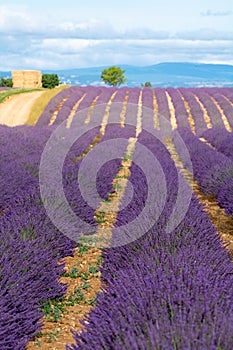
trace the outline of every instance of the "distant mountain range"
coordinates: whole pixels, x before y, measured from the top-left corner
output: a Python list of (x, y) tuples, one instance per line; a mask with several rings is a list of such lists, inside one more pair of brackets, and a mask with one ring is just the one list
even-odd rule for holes
[[(181, 63), (172, 62), (168, 63), (164, 63), (148, 66), (142, 66), (120, 65), (121, 68), (125, 70), (125, 75), (127, 79), (126, 85), (130, 87), (141, 86), (141, 84), (150, 81), (153, 87), (166, 87), (170, 86), (175, 87), (182, 87), (219, 86), (225, 86), (233, 87), (233, 65), (211, 64), (189, 63)], [(42, 73), (54, 73), (58, 74), (59, 78), (62, 83), (74, 85), (92, 85), (96, 86), (103, 85), (100, 79), (101, 73), (104, 68), (109, 68), (104, 66), (104, 67), (79, 68), (75, 69), (56, 70), (43, 70)], [(0, 72), (0, 76), (10, 76), (11, 72)]]

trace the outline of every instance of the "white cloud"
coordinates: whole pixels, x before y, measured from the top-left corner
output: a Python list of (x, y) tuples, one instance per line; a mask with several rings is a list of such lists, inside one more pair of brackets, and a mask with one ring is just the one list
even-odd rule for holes
[(233, 52), (233, 32), (207, 28), (190, 31), (182, 31), (174, 32), (154, 30), (150, 28), (136, 28), (124, 30), (113, 27), (109, 22), (92, 19), (80, 22), (72, 21), (47, 21), (45, 16), (42, 20), (37, 14), (31, 13), (25, 8), (19, 7), (0, 6), (0, 20), (1, 64), (0, 68), (5, 70), (26, 68), (31, 69), (56, 69), (115, 64), (147, 65), (165, 61), (184, 61), (232, 62)]
[(219, 17), (224, 16), (229, 16), (233, 14), (233, 11), (232, 10), (224, 11), (219, 11), (207, 10), (203, 12), (201, 12), (201, 16), (205, 16), (203, 17), (208, 16), (206, 17), (211, 16), (209, 17), (213, 16), (216, 17), (221, 16)]

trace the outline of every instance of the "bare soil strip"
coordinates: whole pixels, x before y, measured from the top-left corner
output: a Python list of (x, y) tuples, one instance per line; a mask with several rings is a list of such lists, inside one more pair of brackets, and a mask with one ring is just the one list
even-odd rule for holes
[(203, 104), (198, 97), (199, 96), (197, 96), (193, 93), (194, 96), (196, 100), (199, 104), (203, 112), (204, 119), (206, 123), (207, 127), (208, 128), (212, 128), (211, 120), (206, 109)]
[(168, 103), (168, 105), (170, 113), (170, 122), (173, 130), (177, 128), (176, 116), (175, 115), (175, 110), (171, 97), (167, 91), (165, 91)]
[[(35, 340), (28, 343), (27, 350), (30, 350), (39, 348), (45, 350), (64, 350), (66, 345), (74, 342), (72, 333), (69, 331), (72, 329), (79, 332), (83, 327), (80, 322), (94, 305), (96, 294), (97, 292), (101, 291), (101, 275), (98, 270), (98, 266), (101, 262), (101, 250), (93, 247), (92, 248), (91, 237), (83, 237), (84, 244), (79, 248), (75, 249), (74, 257), (67, 257), (61, 261), (65, 263), (66, 276), (63, 276), (60, 281), (69, 285), (63, 301), (54, 306), (52, 300), (50, 303), (51, 312), (52, 316), (45, 315), (42, 319), (44, 324), (41, 332)], [(109, 101), (106, 107), (101, 126), (101, 138), (104, 135), (108, 120), (110, 107), (115, 95), (115, 91)], [(58, 313), (57, 309), (64, 309), (64, 311), (60, 313), (60, 318), (54, 321), (54, 316)], [(94, 103), (91, 107), (93, 112)], [(83, 255), (79, 253), (83, 251)], [(90, 118), (91, 114), (87, 117)], [(99, 138), (96, 142), (99, 142)], [(85, 244), (85, 238), (87, 241)]]
[(157, 98), (156, 97), (155, 90), (153, 90), (153, 100), (154, 116), (154, 128), (158, 130), (159, 130), (160, 127), (159, 126), (158, 108)]
[(231, 132), (232, 130), (232, 129), (229, 123), (226, 115), (225, 115), (223, 110), (216, 100), (215, 101), (214, 97), (210, 96), (211, 100), (212, 100), (216, 107), (219, 111), (221, 115), (224, 125), (227, 131)]
[(55, 303), (51, 301), (47, 307), (47, 311), (41, 320), (44, 324), (41, 331), (34, 341), (29, 342), (26, 349), (29, 350), (35, 349), (50, 350), (64, 350), (66, 345), (74, 342), (73, 336), (69, 329), (72, 329), (78, 332), (83, 327), (80, 322), (93, 306), (96, 295), (96, 292), (101, 291), (100, 271), (98, 271), (98, 267), (101, 262), (100, 258), (101, 252), (95, 248), (90, 248), (86, 244), (75, 250), (74, 257), (67, 257), (64, 259), (66, 272), (60, 280), (60, 282), (68, 285), (67, 291), (62, 301)]
[(22, 94), (13, 95), (8, 98), (4, 102), (0, 104), (0, 124), (2, 124), (13, 127), (14, 126), (22, 125), (26, 124), (30, 116), (31, 111), (38, 98), (43, 95), (46, 91), (32, 91), (34, 92), (20, 93)]
[(120, 116), (120, 126), (123, 128), (124, 127), (125, 119), (127, 105), (129, 97), (129, 91), (127, 91), (125, 97), (124, 101), (123, 102), (123, 106)]
[(69, 96), (69, 95), (63, 99), (58, 105), (55, 110), (50, 120), (48, 125), (50, 126), (53, 125), (53, 124), (55, 121), (57, 117), (58, 113), (66, 101), (68, 100)]
[(214, 146), (209, 143), (204, 137), (200, 137), (199, 140), (203, 142), (213, 149), (215, 149), (216, 150)]
[[(75, 158), (75, 162), (77, 162), (83, 158), (96, 144), (100, 142), (100, 141), (104, 135), (106, 127), (108, 121), (110, 108), (113, 100), (116, 94), (116, 92), (114, 92), (110, 98), (107, 104), (101, 124), (100, 133), (97, 137), (96, 135), (95, 139), (90, 144), (88, 148), (79, 156)], [(99, 96), (97, 96), (94, 101), (93, 101), (88, 113), (88, 115), (84, 123), (87, 124), (91, 123), (90, 122), (91, 115), (94, 109), (94, 107)]]
[(233, 259), (233, 218), (226, 215), (224, 209), (220, 208), (214, 196), (206, 195), (203, 194), (197, 182), (193, 178), (191, 172), (185, 169), (181, 161), (173, 143), (170, 138), (166, 143), (167, 148), (171, 155), (171, 157), (174, 161), (177, 167), (183, 175), (185, 179), (192, 189), (197, 196), (200, 202), (204, 205), (204, 209), (207, 213), (221, 238), (225, 245), (227, 243), (227, 248)]
[(92, 102), (88, 111), (88, 113), (87, 117), (85, 121), (85, 123), (87, 126), (90, 122), (91, 116), (94, 109), (95, 105), (97, 101), (100, 96), (99, 94), (98, 96), (96, 96), (94, 100)]
[(221, 94), (222, 97), (227, 101), (228, 101), (228, 102), (233, 108), (233, 102), (226, 96)]
[(184, 97), (178, 89), (178, 92), (180, 95), (184, 103), (186, 110), (188, 114), (188, 119), (191, 131), (195, 134), (195, 123), (193, 117), (191, 113), (191, 109), (188, 103)]
[(108, 121), (109, 117), (109, 113), (111, 105), (117, 92), (118, 91), (115, 91), (110, 98), (105, 110), (104, 116), (101, 124), (100, 133), (102, 135), (104, 135), (105, 131)]
[(117, 215), (120, 207), (121, 201), (124, 195), (127, 184), (127, 181), (130, 175), (130, 168), (132, 164), (134, 150), (138, 137), (141, 132), (142, 128), (142, 89), (139, 96), (137, 117), (136, 128), (136, 134), (134, 138), (129, 138), (128, 145), (122, 161), (120, 169), (118, 173), (113, 181), (113, 187), (115, 194), (110, 196), (110, 202), (103, 201), (100, 206), (96, 213), (95, 217), (96, 221), (100, 223), (98, 227), (97, 232), (91, 237), (96, 238), (96, 247), (109, 247), (111, 243), (112, 233), (112, 229), (117, 219)]
[(66, 128), (70, 128), (71, 124), (73, 120), (73, 118), (78, 108), (78, 107), (87, 94), (88, 93), (84, 93), (83, 95), (77, 102), (72, 109), (72, 110), (68, 118), (67, 117)]

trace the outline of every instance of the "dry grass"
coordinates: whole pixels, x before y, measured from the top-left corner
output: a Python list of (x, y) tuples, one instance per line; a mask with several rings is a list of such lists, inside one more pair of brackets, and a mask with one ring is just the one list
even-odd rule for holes
[(45, 108), (51, 99), (61, 91), (71, 86), (67, 85), (63, 85), (58, 88), (51, 89), (46, 91), (36, 102), (31, 112), (29, 119), (28, 119), (26, 124), (29, 125), (34, 126)]

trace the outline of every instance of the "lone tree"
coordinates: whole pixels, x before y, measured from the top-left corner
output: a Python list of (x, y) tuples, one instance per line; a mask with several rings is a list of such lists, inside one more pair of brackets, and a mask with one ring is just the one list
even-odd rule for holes
[(59, 79), (57, 74), (42, 74), (42, 87), (45, 88), (50, 88), (50, 89), (55, 87), (59, 85), (60, 83)]
[(113, 86), (118, 86), (126, 82), (127, 80), (124, 75), (125, 71), (123, 70), (119, 67), (112, 66), (107, 69), (105, 69), (102, 71), (101, 78), (106, 84)]
[(143, 84), (140, 85), (143, 87), (152, 87), (152, 86), (151, 82), (146, 82)]

